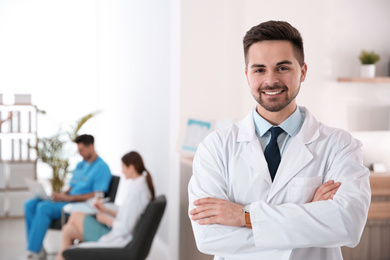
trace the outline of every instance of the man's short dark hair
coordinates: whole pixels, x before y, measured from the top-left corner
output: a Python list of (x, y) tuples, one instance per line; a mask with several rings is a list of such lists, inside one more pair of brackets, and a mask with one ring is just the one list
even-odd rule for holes
[(94, 137), (91, 135), (85, 134), (83, 135), (77, 136), (74, 141), (74, 142), (78, 144), (81, 143), (85, 145), (85, 146), (89, 146), (90, 144), (94, 144)]
[(251, 45), (257, 42), (265, 41), (270, 40), (283, 40), (291, 42), (293, 47), (295, 56), (300, 65), (303, 66), (304, 62), (304, 57), (303, 40), (298, 30), (292, 26), (288, 22), (282, 21), (274, 21), (270, 21), (264, 22), (251, 28), (244, 37), (243, 41), (245, 61), (245, 65), (248, 66), (248, 52)]

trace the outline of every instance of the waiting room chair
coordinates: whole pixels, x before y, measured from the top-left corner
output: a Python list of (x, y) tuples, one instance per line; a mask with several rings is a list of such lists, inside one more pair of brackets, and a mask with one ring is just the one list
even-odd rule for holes
[[(118, 188), (120, 180), (120, 176), (118, 176), (112, 175), (112, 177), (108, 191), (105, 195), (105, 197), (109, 197), (110, 198), (109, 202), (114, 202)], [(60, 230), (62, 229), (62, 225), (66, 222), (69, 216), (68, 215), (63, 213), (62, 216), (64, 217), (52, 221), (50, 226), (49, 229)], [(61, 219), (64, 218), (66, 219)]]
[(120, 177), (118, 176), (113, 175), (112, 177), (108, 191), (105, 195), (105, 197), (109, 197), (110, 198), (109, 202), (114, 202), (116, 197), (117, 192), (120, 180)]
[(148, 204), (148, 205), (145, 211), (140, 218), (136, 226), (133, 238), (125, 247), (121, 248), (83, 248), (73, 247), (68, 249), (63, 252), (63, 255), (66, 260), (104, 260), (108, 259), (113, 260), (144, 260), (148, 255), (155, 235), (166, 207), (166, 197), (163, 194)]

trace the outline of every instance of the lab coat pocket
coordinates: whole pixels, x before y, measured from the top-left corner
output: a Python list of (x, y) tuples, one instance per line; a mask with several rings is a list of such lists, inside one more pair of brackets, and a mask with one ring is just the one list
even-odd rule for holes
[(299, 177), (293, 178), (290, 182), (288, 186), (288, 202), (298, 204), (307, 203), (311, 201), (315, 193), (316, 189), (322, 185), (322, 176), (316, 176), (314, 177)]

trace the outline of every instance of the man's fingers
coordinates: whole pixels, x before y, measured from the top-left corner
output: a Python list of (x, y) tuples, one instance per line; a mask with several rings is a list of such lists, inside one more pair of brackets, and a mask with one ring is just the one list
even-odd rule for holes
[(206, 205), (202, 205), (204, 206), (199, 206), (189, 212), (191, 216), (192, 215), (196, 215), (204, 211), (209, 209), (210, 208)]
[(216, 210), (216, 209), (220, 209), (222, 204), (222, 200), (210, 198), (203, 198), (205, 199), (200, 199), (196, 201), (194, 201), (194, 205), (196, 206), (198, 206), (189, 212), (191, 216), (192, 215), (198, 214), (201, 212), (213, 209)]
[(331, 181), (328, 181), (321, 185), (318, 189), (319, 192), (324, 193), (325, 193), (330, 190), (333, 185), (334, 185), (334, 181), (333, 180), (329, 180)]
[(325, 194), (324, 194), (322, 198), (325, 200), (329, 199), (333, 199), (333, 197), (336, 193), (337, 192), (339, 187), (338, 187), (334, 189), (333, 189)]
[(332, 180), (330, 180), (320, 186), (316, 191), (312, 200), (312, 202), (317, 201), (324, 200), (333, 199), (334, 194), (336, 193), (341, 184), (340, 182), (336, 182), (336, 183)]
[(199, 220), (213, 217), (213, 216), (217, 215), (215, 211), (213, 210), (205, 210), (207, 211), (203, 211), (199, 213), (192, 215), (191, 218), (193, 220)]
[(194, 206), (198, 206), (197, 207), (189, 212), (191, 215), (196, 214), (202, 211), (218, 207), (218, 205), (224, 200), (222, 200), (209, 197), (208, 198), (204, 198), (196, 200), (193, 202)]
[(210, 218), (203, 219), (198, 221), (198, 224), (203, 225), (216, 224), (220, 223), (218, 222), (218, 218), (216, 217), (208, 217)]
[(203, 204), (199, 206), (198, 206), (190, 211), (190, 213), (189, 211), (190, 215), (199, 214), (201, 212), (209, 209), (213, 207), (209, 204)]
[(325, 183), (319, 187), (317, 191), (318, 191), (320, 195), (323, 194), (325, 194), (335, 189), (339, 189), (337, 188), (342, 184), (339, 182), (334, 183), (333, 181), (331, 182), (329, 181)]
[(209, 198), (204, 198), (196, 200), (193, 204), (197, 207), (190, 211), (191, 219), (198, 221), (198, 223), (202, 225), (213, 224), (221, 224), (231, 226), (245, 226), (245, 221), (243, 215), (242, 205), (236, 203), (221, 199)]

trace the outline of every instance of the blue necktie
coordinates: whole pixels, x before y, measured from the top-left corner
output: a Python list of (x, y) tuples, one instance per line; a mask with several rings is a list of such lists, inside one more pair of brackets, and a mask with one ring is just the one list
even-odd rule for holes
[(279, 164), (280, 164), (281, 158), (280, 152), (277, 141), (278, 136), (283, 132), (283, 129), (279, 127), (273, 127), (269, 130), (271, 133), (271, 138), (268, 144), (265, 149), (264, 153), (268, 166), (272, 181), (274, 180)]

